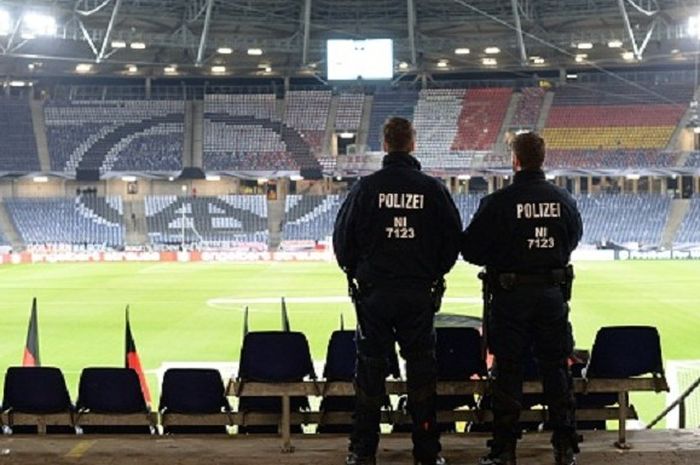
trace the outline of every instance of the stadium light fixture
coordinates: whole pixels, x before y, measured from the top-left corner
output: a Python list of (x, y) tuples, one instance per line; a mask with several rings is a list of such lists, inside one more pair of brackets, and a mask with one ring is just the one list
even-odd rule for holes
[(533, 64), (544, 64), (545, 62), (544, 58), (536, 56), (532, 57), (529, 58), (532, 60)]
[(33, 182), (38, 183), (47, 183), (48, 181), (48, 177), (46, 176), (37, 176), (33, 177)]
[(700, 127), (694, 127), (693, 130), (694, 133), (696, 134), (700, 134)]
[(623, 43), (621, 40), (619, 40), (615, 39), (608, 42), (607, 45), (610, 48), (618, 48), (622, 47)]
[(700, 16), (691, 16), (688, 21), (688, 34), (692, 37), (700, 39)]
[(130, 48), (136, 50), (142, 50), (146, 48), (146, 44), (143, 42), (133, 42), (130, 44)]
[(627, 174), (626, 177), (627, 180), (639, 180), (641, 176), (638, 174)]
[(552, 181), (556, 179), (556, 176), (552, 174), (546, 174), (546, 180)]
[(33, 63), (29, 63), (27, 66), (28, 70), (33, 71), (35, 68), (37, 66)]
[(336, 181), (342, 181), (342, 176), (337, 176), (335, 177)]
[(136, 176), (128, 175), (126, 176), (122, 176), (121, 179), (124, 182), (134, 182), (137, 180)]
[(217, 53), (220, 54), (225, 55), (229, 55), (233, 53), (233, 49), (229, 47), (220, 47), (218, 48), (217, 49)]
[(566, 74), (566, 78), (571, 80), (575, 80), (578, 79), (578, 75), (574, 73), (568, 73), (570, 74)]
[(177, 69), (175, 65), (171, 65), (164, 67), (164, 69), (163, 70), (165, 74), (175, 74), (177, 73)]
[(258, 178), (257, 180), (257, 184), (259, 185), (263, 185), (267, 183), (270, 180), (267, 178)]
[(497, 60), (494, 58), (483, 58), (482, 60), (482, 64), (488, 66), (493, 66), (497, 65)]
[(93, 68), (92, 64), (84, 63), (79, 63), (81, 64), (77, 64), (75, 68), (75, 72), (78, 73), (83, 74), (91, 72)]
[(577, 49), (582, 50), (589, 50), (593, 48), (593, 44), (590, 42), (579, 42), (577, 45)]
[(407, 62), (400, 62), (398, 66), (400, 68), (398, 69), (404, 70), (408, 69), (409, 66)]
[(586, 54), (579, 54), (575, 55), (575, 62), (580, 63), (584, 61), (588, 58), (588, 55)]
[(225, 74), (227, 69), (226, 66), (219, 65), (215, 65), (211, 67), (211, 72), (214, 74)]
[(673, 49), (669, 52), (672, 54), (676, 54), (680, 53), (680, 50), (678, 49)]
[(445, 68), (449, 65), (448, 64), (447, 60), (441, 60), (437, 63), (437, 67), (444, 68)]
[(268, 73), (272, 72), (272, 70), (271, 66), (266, 66), (264, 69), (265, 72)]
[(291, 181), (300, 181), (304, 180), (304, 177), (300, 175), (291, 175), (290, 178)]
[(496, 54), (500, 53), (500, 48), (495, 46), (493, 46), (485, 48), (484, 53), (489, 54)]
[(12, 31), (12, 19), (10, 13), (6, 10), (0, 10), (0, 36), (4, 36), (9, 35)]
[(250, 48), (247, 50), (247, 54), (251, 56), (259, 56), (263, 54), (263, 53), (262, 49), (258, 48)]
[(133, 74), (137, 73), (138, 71), (138, 67), (135, 65), (127, 65), (127, 72)]
[(13, 80), (9, 82), (9, 86), (12, 87), (23, 87), (27, 86), (27, 82), (22, 80)]
[(111, 43), (111, 47), (114, 49), (119, 49), (126, 48), (127, 45), (125, 41), (121, 40), (113, 40)]
[(168, 179), (169, 182), (173, 182), (175, 179), (173, 176), (169, 176)]
[(22, 39), (33, 39), (40, 36), (52, 36), (56, 34), (57, 26), (55, 18), (49, 15), (35, 12), (30, 12), (25, 14), (22, 20), (22, 28), (21, 35)]
[(347, 131), (340, 133), (339, 136), (342, 139), (351, 139), (353, 138), (355, 134), (351, 132)]
[(633, 52), (623, 52), (621, 55), (624, 60), (627, 61), (632, 61), (636, 58), (635, 57)]
[(471, 176), (467, 174), (462, 174), (457, 176), (457, 179), (461, 181), (466, 181), (471, 179)]
[(206, 175), (205, 178), (206, 181), (215, 182), (217, 182), (221, 180), (221, 176), (219, 175)]
[(458, 48), (453, 52), (457, 55), (466, 55), (470, 54), (470, 49), (468, 48)]

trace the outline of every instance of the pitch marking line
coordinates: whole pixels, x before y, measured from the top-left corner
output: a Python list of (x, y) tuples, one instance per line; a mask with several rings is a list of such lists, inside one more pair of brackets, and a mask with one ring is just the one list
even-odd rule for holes
[(83, 441), (79, 441), (65, 456), (66, 458), (75, 459), (79, 459), (98, 441), (94, 440), (87, 440)]

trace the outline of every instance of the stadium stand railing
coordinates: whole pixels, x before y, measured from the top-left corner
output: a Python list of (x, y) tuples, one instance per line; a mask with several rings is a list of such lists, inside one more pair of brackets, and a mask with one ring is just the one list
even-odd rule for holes
[(184, 101), (69, 101), (53, 100), (46, 103), (44, 109), (48, 144), (52, 170), (73, 172), (77, 169), (93, 169), (105, 173), (111, 171), (177, 171), (182, 169), (182, 158), (184, 138)]

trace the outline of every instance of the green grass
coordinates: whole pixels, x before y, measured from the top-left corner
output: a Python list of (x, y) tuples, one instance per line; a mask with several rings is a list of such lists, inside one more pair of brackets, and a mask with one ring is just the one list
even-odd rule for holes
[[(73, 395), (80, 370), (87, 366), (120, 366), (124, 361), (124, 307), (130, 304), (132, 329), (143, 364), (147, 370), (155, 370), (165, 361), (230, 361), (238, 358), (242, 334), (243, 304), (232, 304), (212, 307), (207, 300), (214, 298), (300, 297), (343, 296), (346, 291), (344, 277), (331, 263), (181, 264), (116, 263), (112, 264), (43, 264), (0, 267), (0, 370), (21, 363), (31, 300), (36, 295), (39, 303), (39, 333), (42, 364), (62, 367)], [(665, 359), (700, 359), (700, 345), (697, 340), (700, 323), (700, 263), (689, 261), (643, 262), (586, 262), (578, 264), (571, 316), (578, 348), (590, 348), (596, 331), (600, 326), (633, 324), (654, 325), (660, 329)], [(301, 304), (288, 303), (292, 329), (304, 332), (309, 339), (314, 359), (323, 360), (329, 333), (337, 328), (341, 311), (348, 325), (354, 325), (353, 308), (345, 303)], [(476, 268), (461, 263), (448, 277), (448, 296), (479, 298)], [(280, 329), (279, 303), (250, 305), (250, 330)], [(664, 407), (664, 395), (638, 395), (633, 398), (644, 420), (649, 420)], [(445, 303), (443, 312), (481, 315), (481, 305)], [(157, 390), (155, 375), (149, 376), (152, 392)]]

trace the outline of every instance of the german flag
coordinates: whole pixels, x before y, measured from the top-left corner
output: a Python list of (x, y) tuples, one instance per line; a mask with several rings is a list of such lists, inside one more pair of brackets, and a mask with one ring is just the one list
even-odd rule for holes
[(136, 371), (140, 382), (142, 393), (147, 404), (150, 405), (151, 399), (149, 388), (142, 368), (140, 360), (131, 331), (129, 317), (129, 305), (126, 308), (125, 350), (125, 367), (130, 368)]
[(39, 351), (38, 329), (37, 312), (37, 301), (35, 297), (33, 300), (27, 335), (23, 358), (23, 366), (41, 366)]

